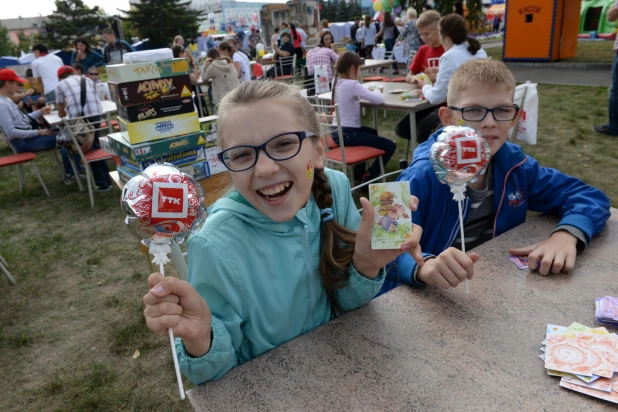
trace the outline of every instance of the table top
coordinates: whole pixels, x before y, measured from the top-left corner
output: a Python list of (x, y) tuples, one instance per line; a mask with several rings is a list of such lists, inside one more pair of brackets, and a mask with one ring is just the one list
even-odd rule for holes
[(575, 321), (594, 327), (594, 298), (606, 295), (618, 296), (618, 209), (612, 209), (612, 215), (605, 230), (578, 257), (574, 273), (546, 276), (520, 270), (508, 260), (508, 247), (522, 246), (545, 240), (559, 219), (546, 216), (532, 218), (518, 227), (478, 247), (481, 259), (475, 266), (476, 275), (470, 283), (470, 294), (466, 296), (464, 287), (453, 289), (399, 287), (364, 306), (295, 339), (231, 371), (219, 380), (201, 385), (187, 392), (195, 411), (246, 410), (278, 411), (283, 410), (307, 411), (322, 410), (369, 411), (379, 410), (468, 411), (491, 410), (543, 411), (598, 411), (610, 409), (612, 404), (559, 387), (559, 378), (549, 376), (538, 356), (548, 323), (567, 326)]
[[(403, 90), (408, 91), (419, 90), (418, 86), (404, 82), (402, 83), (398, 82), (394, 83), (390, 82), (369, 82), (367, 83), (362, 83), (365, 88), (373, 85), (383, 87), (383, 93), (385, 101), (384, 105), (376, 105), (361, 99), (361, 107), (374, 107), (386, 109), (390, 109), (408, 111), (417, 111), (433, 106), (425, 99), (415, 102), (407, 102), (400, 99), (401, 94), (391, 94), (390, 92), (394, 90)], [(332, 92), (322, 94), (318, 95), (318, 99), (329, 103), (332, 99)]]
[(388, 67), (392, 65), (392, 64), (396, 62), (392, 60), (381, 60), (369, 59), (365, 59), (365, 63), (362, 67), (361, 65), (361, 70), (369, 70), (382, 67)]
[[(49, 114), (43, 115), (44, 119), (51, 125), (62, 123), (63, 119), (59, 117), (57, 110), (53, 110)], [(112, 101), (108, 100), (100, 101), (103, 110), (103, 114), (112, 113), (117, 112), (117, 108), (116, 104)]]

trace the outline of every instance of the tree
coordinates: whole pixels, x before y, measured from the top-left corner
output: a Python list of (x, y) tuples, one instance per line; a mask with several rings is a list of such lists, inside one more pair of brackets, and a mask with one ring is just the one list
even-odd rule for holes
[(83, 0), (55, 0), (56, 10), (45, 20), (45, 34), (44, 38), (47, 42), (48, 47), (52, 49), (62, 49), (73, 44), (77, 38), (84, 37), (93, 45), (95, 35), (103, 28), (107, 26), (107, 19), (98, 6), (91, 8), (85, 5)]
[(128, 16), (122, 19), (130, 22), (143, 39), (149, 38), (151, 47), (167, 47), (176, 35), (180, 35), (186, 38), (197, 38), (200, 22), (205, 19), (206, 12), (190, 8), (191, 1), (175, 0), (143, 0), (139, 3), (133, 4), (132, 10), (122, 11)]
[(466, 19), (468, 23), (469, 31), (472, 33), (480, 33), (484, 22), (486, 18), (483, 12), (481, 0), (466, 0), (466, 6), (467, 10)]
[(14, 52), (14, 45), (10, 39), (8, 33), (8, 29), (4, 26), (0, 25), (0, 56), (13, 56)]

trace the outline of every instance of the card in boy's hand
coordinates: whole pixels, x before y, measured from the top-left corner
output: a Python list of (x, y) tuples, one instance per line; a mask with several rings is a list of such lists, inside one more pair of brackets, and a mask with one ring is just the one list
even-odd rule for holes
[(375, 212), (372, 230), (372, 249), (399, 249), (402, 243), (411, 236), (412, 230), (412, 214), (409, 207), (410, 195), (409, 182), (390, 182), (388, 183), (378, 183), (370, 184), (369, 189), (369, 199)]

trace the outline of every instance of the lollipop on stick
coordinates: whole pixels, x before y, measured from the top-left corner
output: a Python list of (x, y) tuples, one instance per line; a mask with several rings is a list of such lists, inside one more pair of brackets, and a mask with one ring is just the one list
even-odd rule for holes
[[(462, 205), (467, 184), (476, 181), (480, 175), (485, 173), (491, 156), (488, 143), (474, 129), (464, 126), (446, 126), (431, 148), (430, 157), (437, 178), (441, 183), (448, 184), (453, 195), (453, 199), (458, 202), (460, 230), (462, 252), (466, 252), (465, 248), (464, 227)], [(469, 293), (467, 278), (465, 283), (467, 295)]]
[[(204, 222), (206, 213), (203, 205), (204, 195), (202, 187), (190, 176), (182, 172), (172, 165), (164, 163), (151, 165), (141, 174), (128, 181), (122, 191), (121, 206), (126, 215), (125, 221), (132, 233), (140, 239), (142, 243), (149, 247), (149, 252), (154, 256), (153, 263), (158, 264), (160, 272), (165, 276), (164, 267), (169, 261), (167, 254), (171, 251), (170, 243), (174, 241), (181, 244), (191, 233), (197, 232)], [(178, 385), (181, 399), (185, 398), (174, 341), (173, 331), (171, 327), (168, 330)]]

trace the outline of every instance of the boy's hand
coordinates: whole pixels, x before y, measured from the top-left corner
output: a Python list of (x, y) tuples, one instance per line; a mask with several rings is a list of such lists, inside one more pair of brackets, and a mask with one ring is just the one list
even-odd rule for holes
[(436, 80), (439, 69), (438, 67), (427, 67), (424, 72), (428, 75), (432, 82), (435, 82)]
[(417, 273), (417, 280), (425, 283), (431, 286), (438, 286), (447, 289), (451, 287), (456, 287), (467, 279), (472, 279), (474, 272), (473, 264), (480, 260), (480, 254), (473, 252), (468, 254), (464, 253), (458, 249), (451, 247), (443, 252), (435, 258), (426, 261), (424, 266), (420, 267)]
[(211, 313), (206, 302), (189, 283), (173, 277), (164, 277), (159, 273), (154, 273), (149, 276), (148, 283), (150, 290), (143, 298), (145, 308), (144, 313), (148, 328), (159, 335), (167, 335), (167, 328), (172, 328), (175, 336), (183, 339), (187, 351), (194, 357), (201, 357), (209, 351), (211, 343)]
[(528, 256), (528, 267), (532, 270), (537, 270), (542, 275), (547, 275), (550, 273), (557, 274), (562, 271), (569, 272), (573, 270), (576, 258), (576, 247), (578, 239), (566, 231), (557, 231), (550, 236), (546, 241), (526, 247), (515, 249), (509, 249), (509, 253), (515, 256)]
[[(370, 202), (363, 196), (360, 200), (363, 210), (361, 221), (357, 233), (355, 249), (352, 262), (357, 271), (367, 278), (373, 279), (377, 277), (380, 269), (403, 253), (409, 253), (419, 265), (423, 265), (424, 261), (419, 243), (422, 233), (422, 229), (420, 226), (413, 224), (413, 230), (410, 238), (402, 244), (400, 249), (384, 250), (375, 250), (371, 248), (371, 243), (372, 229), (375, 212)], [(411, 195), (409, 205), (412, 212), (416, 211), (419, 202), (417, 197)]]

